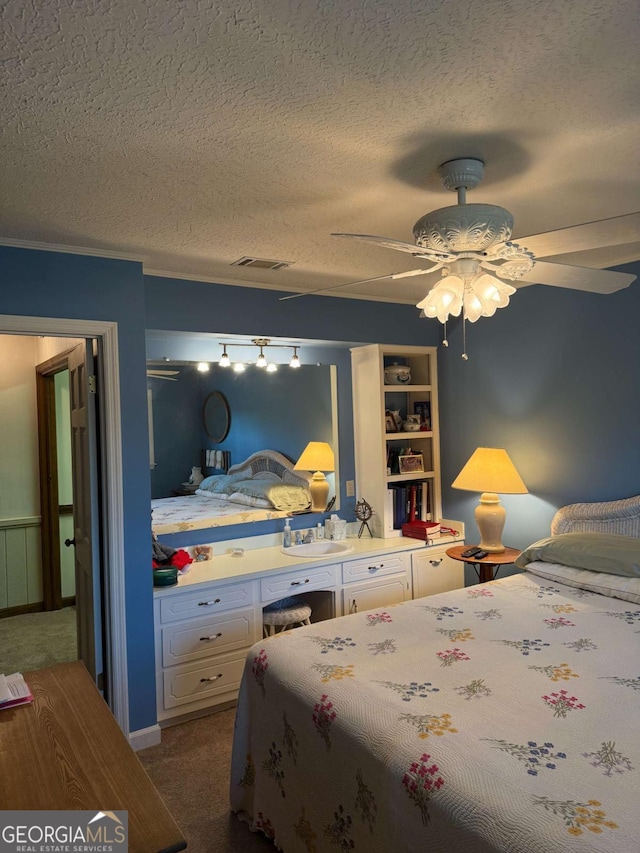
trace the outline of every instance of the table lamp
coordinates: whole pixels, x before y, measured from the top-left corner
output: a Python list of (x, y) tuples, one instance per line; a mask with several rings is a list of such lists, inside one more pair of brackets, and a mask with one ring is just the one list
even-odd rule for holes
[(331, 472), (335, 470), (334, 452), (328, 443), (312, 441), (308, 443), (302, 454), (294, 466), (294, 470), (300, 470), (314, 472), (309, 487), (312, 503), (311, 512), (325, 512), (329, 491), (329, 484), (323, 472)]
[(526, 487), (507, 453), (504, 449), (480, 447), (476, 449), (453, 483), (452, 488), (471, 491), (482, 492), (479, 503), (475, 510), (475, 518), (481, 537), (479, 548), (490, 553), (497, 553), (505, 550), (501, 538), (506, 518), (506, 511), (500, 502), (498, 494), (523, 494), (528, 492)]

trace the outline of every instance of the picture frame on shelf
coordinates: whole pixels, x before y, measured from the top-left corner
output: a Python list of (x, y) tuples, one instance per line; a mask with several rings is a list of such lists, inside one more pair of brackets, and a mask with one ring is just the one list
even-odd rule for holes
[(420, 417), (421, 430), (426, 431), (431, 431), (431, 407), (429, 401), (414, 402), (414, 414)]
[(398, 432), (396, 422), (394, 418), (390, 413), (385, 413), (385, 432), (389, 433)]
[(398, 459), (399, 474), (419, 473), (423, 473), (424, 469), (423, 454), (411, 454), (409, 455), (400, 455)]

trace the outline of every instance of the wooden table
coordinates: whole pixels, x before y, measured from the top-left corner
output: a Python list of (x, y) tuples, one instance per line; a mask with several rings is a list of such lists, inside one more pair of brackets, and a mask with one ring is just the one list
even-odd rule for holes
[(186, 841), (82, 663), (77, 661), (23, 674), (35, 699), (32, 703), (8, 709), (0, 709), (0, 808), (7, 810), (128, 810), (129, 853), (171, 853), (186, 849)]
[(455, 560), (473, 565), (480, 582), (482, 583), (494, 580), (501, 565), (512, 564), (521, 552), (519, 550), (507, 547), (501, 552), (489, 553), (486, 557), (481, 560), (473, 557), (463, 557), (462, 552), (473, 546), (465, 545), (460, 545), (447, 549), (446, 555)]

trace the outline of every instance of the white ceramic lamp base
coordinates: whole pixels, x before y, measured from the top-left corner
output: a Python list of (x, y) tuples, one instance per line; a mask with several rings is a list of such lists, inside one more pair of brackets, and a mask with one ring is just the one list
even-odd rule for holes
[(475, 510), (475, 520), (481, 536), (479, 547), (490, 553), (496, 553), (506, 551), (501, 539), (506, 519), (506, 510), (501, 504), (497, 494), (485, 491), (480, 498), (480, 502)]
[(327, 506), (329, 491), (329, 483), (322, 472), (318, 471), (313, 474), (312, 480), (309, 485), (309, 489), (312, 503), (311, 512), (324, 512)]

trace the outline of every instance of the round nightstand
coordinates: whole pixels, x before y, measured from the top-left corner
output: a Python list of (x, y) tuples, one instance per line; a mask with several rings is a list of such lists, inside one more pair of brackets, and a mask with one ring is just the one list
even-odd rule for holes
[(519, 550), (507, 547), (502, 552), (490, 553), (484, 558), (480, 560), (473, 557), (463, 557), (462, 552), (468, 549), (470, 545), (460, 545), (447, 549), (446, 554), (452, 559), (473, 565), (480, 582), (482, 583), (494, 580), (501, 565), (512, 564), (521, 552)]

